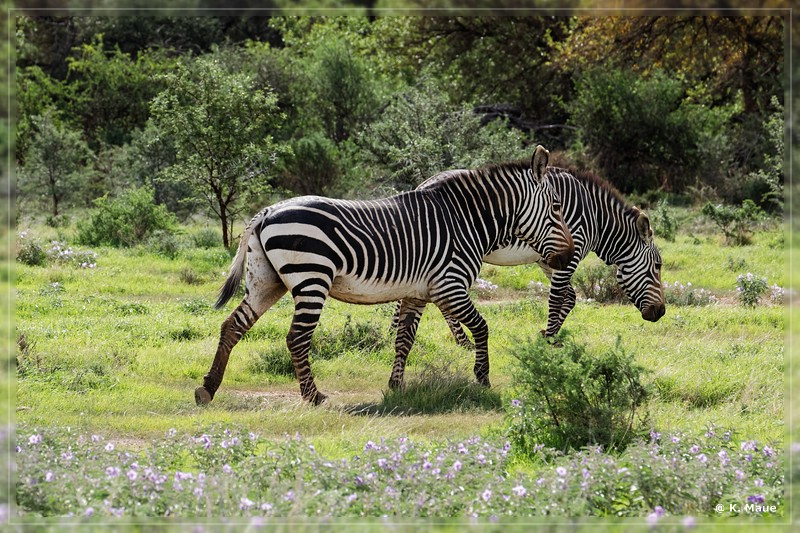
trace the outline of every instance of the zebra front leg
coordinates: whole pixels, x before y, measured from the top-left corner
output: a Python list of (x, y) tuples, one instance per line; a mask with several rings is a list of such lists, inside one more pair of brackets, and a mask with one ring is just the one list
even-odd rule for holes
[(555, 284), (551, 287), (548, 303), (548, 316), (547, 329), (541, 332), (544, 337), (551, 337), (556, 335), (562, 326), (566, 318), (574, 307), (576, 302), (576, 295), (572, 286), (568, 284), (557, 288)]
[(397, 318), (397, 331), (395, 347), (396, 349), (396, 356), (389, 382), (388, 384), (391, 389), (398, 389), (402, 388), (404, 379), (404, 371), (408, 354), (414, 342), (419, 321), (426, 304), (424, 302), (407, 299), (400, 301), (400, 306), (396, 314)]
[(465, 289), (460, 293), (445, 300), (434, 301), (446, 317), (459, 321), (470, 330), (475, 343), (476, 357), (474, 371), (478, 383), (486, 387), (490, 387), (489, 374), (488, 343), (489, 330), (485, 321), (474, 306)]

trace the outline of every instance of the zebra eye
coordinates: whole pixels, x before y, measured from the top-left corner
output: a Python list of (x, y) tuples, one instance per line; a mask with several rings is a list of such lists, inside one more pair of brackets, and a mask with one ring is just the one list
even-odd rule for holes
[(656, 262), (655, 264), (655, 268), (660, 271), (662, 266), (662, 263), (660, 262)]

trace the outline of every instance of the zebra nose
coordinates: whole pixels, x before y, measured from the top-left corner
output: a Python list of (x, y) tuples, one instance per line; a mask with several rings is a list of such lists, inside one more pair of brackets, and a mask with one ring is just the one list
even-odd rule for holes
[(547, 261), (548, 266), (556, 270), (561, 270), (566, 269), (569, 265), (572, 259), (573, 254), (573, 250), (566, 250), (562, 252), (552, 254)]
[(665, 306), (662, 302), (661, 304), (647, 306), (642, 312), (642, 318), (648, 321), (654, 322), (658, 321), (665, 313)]

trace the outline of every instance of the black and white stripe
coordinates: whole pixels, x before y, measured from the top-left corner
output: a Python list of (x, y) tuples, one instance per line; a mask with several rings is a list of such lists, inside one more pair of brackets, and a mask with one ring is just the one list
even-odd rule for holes
[[(665, 303), (660, 274), (662, 261), (660, 253), (654, 242), (647, 214), (634, 207), (629, 206), (618, 192), (606, 182), (591, 174), (574, 173), (566, 169), (549, 167), (547, 175), (561, 199), (564, 219), (572, 235), (575, 247), (575, 254), (565, 269), (555, 270), (549, 267), (532, 247), (517, 239), (513, 239), (508, 246), (498, 248), (483, 258), (485, 262), (503, 266), (539, 263), (551, 282), (547, 327), (541, 332), (546, 336), (553, 336), (558, 332), (575, 304), (576, 298), (571, 279), (580, 261), (593, 250), (605, 263), (617, 265), (617, 280), (628, 298), (640, 311), (643, 319), (655, 322), (665, 313)], [(458, 343), (466, 346), (471, 345), (457, 321), (448, 317), (448, 323)]]
[(471, 302), (467, 290), (477, 276), (484, 256), (516, 238), (531, 245), (552, 268), (563, 268), (573, 256), (574, 246), (562, 218), (558, 196), (545, 174), (549, 152), (538, 146), (529, 164), (511, 163), (475, 170), (450, 171), (439, 176), (426, 188), (375, 201), (350, 201), (311, 196), (286, 200), (263, 210), (253, 218), (244, 231), (238, 252), (217, 302), (218, 308), (227, 303), (239, 286), (247, 263), (246, 295), (243, 301), (223, 324), (214, 364), (195, 394), (198, 405), (208, 403), (219, 387), (231, 349), (248, 328), (288, 290), (294, 298), (295, 310), (287, 341), (303, 398), (317, 404), (326, 398), (316, 389), (308, 359), (310, 340), (328, 296), (350, 303), (371, 304), (403, 299), (396, 345), (396, 358), (389, 386), (401, 387), (406, 357), (415, 338), (416, 325), (427, 301), (436, 304), (444, 314), (464, 324), (472, 333), (476, 343), (475, 373), (479, 382), (488, 386), (488, 327)]

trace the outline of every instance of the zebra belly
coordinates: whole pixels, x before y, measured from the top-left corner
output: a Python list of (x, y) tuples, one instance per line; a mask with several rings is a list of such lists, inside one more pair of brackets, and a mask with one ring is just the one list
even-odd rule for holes
[(364, 280), (351, 276), (343, 275), (335, 278), (328, 295), (334, 298), (348, 303), (365, 304), (376, 304), (399, 300), (405, 298), (411, 298), (423, 301), (430, 301), (429, 291), (427, 282), (422, 281), (414, 282), (403, 281), (391, 282), (376, 280)]

